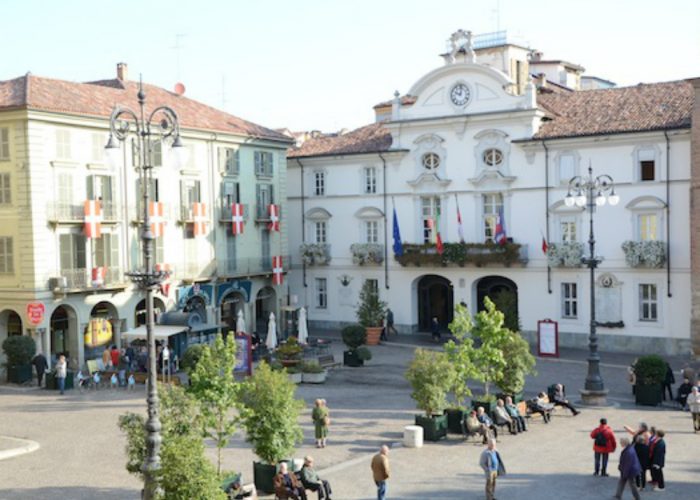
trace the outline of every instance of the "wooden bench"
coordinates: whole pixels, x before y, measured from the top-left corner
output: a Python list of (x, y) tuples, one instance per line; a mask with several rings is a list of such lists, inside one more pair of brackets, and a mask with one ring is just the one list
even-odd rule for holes
[(325, 369), (330, 368), (334, 368), (340, 366), (342, 363), (335, 361), (334, 357), (331, 353), (327, 355), (322, 355), (317, 357), (319, 365)]

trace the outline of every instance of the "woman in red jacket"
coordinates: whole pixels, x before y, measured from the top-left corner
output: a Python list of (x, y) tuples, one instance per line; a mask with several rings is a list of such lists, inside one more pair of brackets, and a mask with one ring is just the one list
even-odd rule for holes
[(591, 432), (590, 436), (594, 441), (593, 450), (594, 448), (594, 459), (595, 467), (594, 476), (608, 476), (606, 471), (607, 467), (609, 454), (614, 452), (616, 448), (616, 439), (612, 430), (607, 424), (607, 419), (601, 417), (600, 425)]

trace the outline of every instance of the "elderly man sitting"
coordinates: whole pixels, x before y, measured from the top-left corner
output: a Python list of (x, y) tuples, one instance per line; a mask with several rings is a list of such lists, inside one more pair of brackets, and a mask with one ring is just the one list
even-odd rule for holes
[(475, 410), (471, 410), (469, 414), (465, 416), (464, 423), (467, 433), (472, 434), (478, 434), (482, 436), (483, 440), (483, 444), (486, 444), (488, 438), (489, 430), (487, 426), (479, 421)]
[(504, 399), (498, 399), (496, 408), (494, 410), (494, 417), (497, 425), (507, 425), (511, 434), (517, 434), (517, 425), (508, 413), (505, 407)]
[(273, 483), (275, 494), (279, 499), (284, 500), (290, 499), (295, 500), (308, 500), (303, 486), (294, 473), (289, 473), (287, 464), (286, 462), (282, 462), (279, 467), (279, 473), (273, 478)]
[(553, 399), (552, 403), (556, 406), (561, 406), (566, 408), (570, 410), (575, 417), (577, 415), (581, 412), (575, 408), (568, 400), (565, 395), (563, 385), (559, 383), (555, 385), (553, 393)]
[(307, 455), (304, 459), (304, 465), (301, 470), (301, 481), (304, 488), (317, 492), (318, 492), (318, 500), (331, 500), (331, 493), (332, 493), (330, 485), (328, 481), (324, 479), (320, 479), (313, 467), (314, 462), (313, 457)]
[(495, 439), (498, 437), (498, 432), (496, 427), (491, 419), (485, 412), (484, 408), (480, 406), (477, 409), (477, 418), (479, 422), (485, 425), (488, 429), (492, 431)]
[(513, 400), (510, 396), (506, 396), (505, 405), (506, 410), (510, 416), (516, 423), (518, 432), (527, 431), (527, 428), (525, 418), (521, 414), (519, 410), (517, 405), (513, 404)]

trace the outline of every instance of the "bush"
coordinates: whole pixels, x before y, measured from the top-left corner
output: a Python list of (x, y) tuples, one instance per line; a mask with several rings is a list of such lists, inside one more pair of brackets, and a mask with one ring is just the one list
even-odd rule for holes
[(354, 324), (346, 326), (342, 329), (341, 333), (343, 341), (350, 351), (354, 351), (366, 343), (366, 331), (364, 327), (358, 324)]
[(2, 344), (2, 348), (5, 353), (7, 360), (7, 366), (17, 366), (30, 364), (32, 359), (36, 353), (36, 345), (34, 340), (32, 337), (21, 335), (23, 336), (11, 336), (5, 339)]
[(322, 373), (325, 369), (316, 361), (310, 361), (301, 363), (301, 369), (302, 373)]
[(368, 361), (372, 359), (372, 353), (367, 347), (361, 346), (354, 351), (359, 359), (364, 362), (364, 361)]
[(633, 367), (637, 383), (641, 385), (658, 384), (662, 384), (664, 383), (667, 371), (667, 363), (663, 358), (657, 355), (647, 355), (639, 358), (635, 363)]
[(445, 353), (426, 350), (420, 348), (415, 350), (415, 355), (405, 375), (413, 389), (411, 396), (416, 402), (418, 408), (424, 411), (427, 417), (440, 413), (447, 405), (446, 393), (453, 386), (454, 370)]
[(286, 342), (281, 344), (275, 351), (277, 358), (283, 360), (291, 360), (300, 359), (301, 354), (303, 350), (302, 346), (298, 342), (297, 337), (290, 337)]
[(193, 372), (198, 362), (202, 355), (202, 352), (205, 346), (202, 344), (194, 344), (189, 346), (183, 355), (180, 364), (182, 368), (190, 377)]

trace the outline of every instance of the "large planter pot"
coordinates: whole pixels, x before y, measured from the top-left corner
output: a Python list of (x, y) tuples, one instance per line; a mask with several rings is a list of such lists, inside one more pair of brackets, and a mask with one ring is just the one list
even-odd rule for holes
[(298, 372), (300, 373), (290, 373), (289, 372), (288, 377), (290, 381), (296, 384), (300, 384), (302, 381), (302, 373)]
[(327, 371), (325, 370), (318, 373), (302, 373), (302, 382), (305, 383), (316, 384), (320, 384), (325, 383), (327, 376)]
[[(46, 372), (46, 389), (51, 390), (59, 390), (58, 382), (54, 372)], [(74, 389), (74, 372), (68, 370), (67, 373), (65, 383), (65, 389)]]
[(434, 415), (430, 417), (426, 417), (425, 415), (415, 415), (415, 424), (423, 428), (424, 430), (424, 439), (427, 441), (437, 441), (447, 436), (447, 430), (448, 424), (447, 419), (447, 415)]
[(635, 387), (635, 403), (638, 405), (645, 405), (656, 406), (661, 404), (663, 396), (661, 384), (637, 384)]
[(32, 379), (32, 367), (31, 363), (26, 365), (15, 365), (8, 367), (7, 372), (8, 378), (8, 382), (18, 384), (22, 384)]
[(367, 327), (366, 330), (367, 337), (366, 344), (369, 345), (378, 345), (380, 342), (381, 333), (383, 329), (382, 327)]
[(343, 363), (345, 366), (356, 367), (360, 367), (364, 365), (364, 361), (358, 357), (355, 351), (344, 351), (343, 359)]
[(269, 493), (274, 493), (273, 479), (277, 471), (277, 466), (259, 462), (254, 462), (253, 465), (254, 479), (254, 483), (257, 490)]
[(476, 400), (472, 400), (472, 408), (476, 410), (479, 407), (483, 407), (485, 412), (485, 413), (490, 415), (493, 409), (495, 409), (496, 405), (496, 401), (481, 401), (474, 399)]
[(444, 411), (447, 418), (448, 433), (459, 434), (463, 434), (463, 420), (465, 415), (465, 411), (459, 408), (451, 408)]

